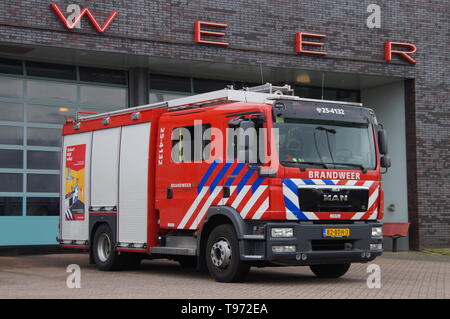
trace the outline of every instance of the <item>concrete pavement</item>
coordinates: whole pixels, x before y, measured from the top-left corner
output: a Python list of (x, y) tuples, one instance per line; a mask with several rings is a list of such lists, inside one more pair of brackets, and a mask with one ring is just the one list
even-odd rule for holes
[[(368, 289), (367, 282), (367, 264), (353, 264), (348, 273), (340, 279), (317, 279), (307, 267), (292, 267), (252, 269), (246, 282), (229, 284), (217, 283), (208, 276), (191, 269), (183, 269), (175, 262), (164, 260), (145, 260), (139, 270), (114, 272), (103, 272), (96, 269), (95, 265), (89, 265), (87, 254), (62, 254), (4, 257), (0, 257), (0, 298), (183, 298), (283, 298), (399, 298), (450, 298), (450, 258), (395, 254), (387, 253), (370, 264), (379, 264), (381, 272), (381, 288)], [(67, 289), (66, 281), (69, 275), (66, 271), (69, 264), (78, 264), (81, 269), (81, 289)]]

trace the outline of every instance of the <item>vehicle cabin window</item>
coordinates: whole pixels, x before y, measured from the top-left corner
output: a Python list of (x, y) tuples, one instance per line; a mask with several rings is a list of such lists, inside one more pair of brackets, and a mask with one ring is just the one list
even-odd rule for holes
[(202, 124), (200, 125), (187, 126), (174, 128), (172, 132), (172, 162), (199, 162), (208, 160), (210, 156), (211, 128), (211, 124)]
[[(255, 128), (254, 132), (256, 141), (256, 144), (252, 146), (255, 153), (254, 157), (255, 156), (257, 160), (257, 164), (263, 164), (266, 158), (265, 149), (264, 133), (263, 132), (264, 126), (263, 122), (259, 120), (255, 120)], [(237, 158), (240, 162), (244, 161), (238, 159), (239, 152), (238, 147), (238, 137), (240, 130), (239, 128), (228, 125), (227, 132), (227, 137), (226, 141), (227, 145), (227, 160), (236, 160)], [(244, 133), (247, 137), (253, 133), (246, 131)], [(248, 121), (249, 116), (244, 118)]]

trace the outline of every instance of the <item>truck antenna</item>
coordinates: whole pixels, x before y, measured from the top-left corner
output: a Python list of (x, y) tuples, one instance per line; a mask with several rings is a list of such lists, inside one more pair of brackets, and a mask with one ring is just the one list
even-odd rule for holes
[(324, 97), (324, 72), (322, 72), (322, 81), (321, 94), (321, 98), (323, 101)]
[(260, 72), (261, 80), (261, 84), (264, 84), (263, 72), (262, 68), (262, 64), (260, 64)]

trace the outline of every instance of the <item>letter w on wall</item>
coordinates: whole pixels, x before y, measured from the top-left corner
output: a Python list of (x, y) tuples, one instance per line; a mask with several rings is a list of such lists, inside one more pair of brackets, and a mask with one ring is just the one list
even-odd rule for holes
[(71, 29), (75, 28), (76, 26), (84, 15), (87, 15), (91, 23), (98, 32), (104, 32), (109, 26), (112, 22), (114, 18), (118, 15), (118, 11), (112, 11), (107, 19), (101, 27), (89, 9), (86, 8), (82, 9), (78, 16), (76, 16), (70, 23), (68, 18), (66, 18), (60, 9), (57, 4), (50, 4), (51, 9), (52, 8), (56, 15), (66, 27), (66, 28)]

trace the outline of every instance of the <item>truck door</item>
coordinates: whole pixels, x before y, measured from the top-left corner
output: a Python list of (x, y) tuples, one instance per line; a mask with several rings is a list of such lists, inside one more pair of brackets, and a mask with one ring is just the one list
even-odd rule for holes
[(160, 214), (160, 227), (164, 229), (196, 229), (209, 206), (219, 201), (221, 188), (213, 189), (206, 187), (206, 181), (219, 163), (211, 159), (210, 149), (211, 123), (197, 121), (192, 118), (185, 118), (181, 122), (178, 118), (175, 124), (172, 118), (167, 119), (162, 118), (160, 123), (156, 175), (156, 204)]
[(252, 114), (243, 116), (228, 116), (228, 120), (226, 123), (228, 126), (226, 146), (227, 144), (227, 161), (232, 163), (231, 168), (224, 178), (224, 195), (220, 204), (226, 206), (230, 206), (240, 214), (243, 219), (259, 219), (268, 217), (266, 213), (269, 207), (269, 199), (268, 178), (259, 175), (259, 168), (266, 166), (267, 155), (265, 154), (267, 137), (267, 130), (259, 130), (265, 127), (264, 117), (258, 111)]

